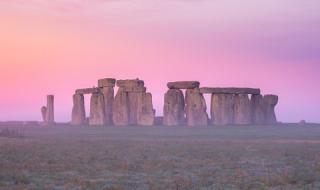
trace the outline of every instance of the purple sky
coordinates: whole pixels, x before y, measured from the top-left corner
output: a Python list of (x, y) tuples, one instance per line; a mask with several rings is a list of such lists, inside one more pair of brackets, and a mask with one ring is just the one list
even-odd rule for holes
[(152, 92), (157, 115), (162, 115), (163, 98), (167, 81), (180, 80), (200, 80), (203, 86), (231, 86), (260, 87), (265, 95), (271, 93), (280, 95), (280, 101), (277, 110), (279, 120), (294, 122), (304, 119), (314, 122), (320, 122), (320, 88), (317, 83), (320, 79), (320, 1), (316, 0), (196, 0), (69, 0), (1, 0), (0, 5), (0, 83), (2, 90), (0, 101), (0, 120), (40, 120), (40, 108), (45, 102), (45, 95), (51, 93), (56, 94), (56, 117), (58, 121), (69, 121), (72, 105), (71, 96), (76, 88), (95, 86), (97, 78), (112, 77), (121, 79), (138, 77), (145, 80), (148, 90)]

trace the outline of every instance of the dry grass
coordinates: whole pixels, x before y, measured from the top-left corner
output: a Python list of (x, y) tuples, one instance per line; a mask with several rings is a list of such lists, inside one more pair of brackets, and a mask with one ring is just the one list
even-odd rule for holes
[(136, 127), (120, 128), (94, 127), (96, 128), (63, 126), (55, 127), (31, 127), (24, 131), (24, 138), (8, 138), (4, 136), (0, 136), (0, 189), (108, 189), (112, 190), (129, 189), (171, 189), (175, 190), (192, 189), (280, 189), (320, 189), (320, 126), (286, 126), (262, 127), (257, 126), (245, 127), (207, 128), (196, 128), (178, 127), (174, 128), (156, 127), (150, 128)]

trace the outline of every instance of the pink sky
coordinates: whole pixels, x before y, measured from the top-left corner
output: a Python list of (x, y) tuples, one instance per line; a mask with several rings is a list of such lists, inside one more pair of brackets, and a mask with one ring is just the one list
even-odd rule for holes
[(280, 121), (296, 122), (302, 119), (313, 122), (320, 122), (320, 87), (317, 83), (320, 79), (320, 2), (316, 0), (245, 0), (152, 0), (28, 0), (0, 0), (0, 83), (2, 91), (0, 97), (0, 120), (41, 120), (40, 107), (45, 104), (47, 94), (54, 94), (56, 98), (56, 121), (70, 121), (73, 91), (77, 88), (95, 86), (98, 78), (113, 77), (118, 79), (137, 78), (144, 79), (149, 91), (153, 94), (154, 104), (158, 115), (162, 115), (163, 98), (167, 81), (184, 80), (199, 80), (202, 86), (221, 86), (260, 87), (263, 94), (277, 94), (281, 98), (276, 110)]

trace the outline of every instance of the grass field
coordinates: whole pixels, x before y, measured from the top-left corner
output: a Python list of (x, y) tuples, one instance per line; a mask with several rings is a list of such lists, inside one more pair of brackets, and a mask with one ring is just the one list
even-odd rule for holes
[(277, 126), (235, 126), (215, 128), (161, 127), (127, 127), (123, 128), (109, 127), (81, 127), (63, 126), (41, 127), (11, 127), (18, 130), (20, 135), (8, 137), (4, 135), (0, 136), (0, 189), (54, 189), (58, 190), (69, 189), (108, 189), (112, 190), (129, 189), (172, 189), (176, 190), (193, 189), (288, 189), (320, 189), (320, 125), (304, 125), (285, 124)]

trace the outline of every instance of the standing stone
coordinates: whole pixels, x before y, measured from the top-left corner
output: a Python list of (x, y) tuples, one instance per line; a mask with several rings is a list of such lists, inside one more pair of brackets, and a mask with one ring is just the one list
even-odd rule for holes
[(106, 125), (112, 125), (113, 121), (112, 115), (113, 115), (112, 109), (114, 100), (114, 88), (112, 87), (103, 87), (101, 91), (102, 92), (104, 96), (105, 108), (105, 119)]
[(262, 95), (252, 95), (251, 99), (252, 105), (252, 120), (253, 124), (255, 124), (260, 125), (265, 124), (265, 108), (264, 104), (263, 97)]
[(80, 94), (74, 94), (73, 96), (73, 100), (72, 117), (71, 124), (74, 125), (81, 125), (86, 123), (85, 105), (84, 100), (84, 95)]
[(47, 119), (46, 117), (47, 113), (47, 108), (48, 107), (44, 106), (42, 107), (41, 108), (42, 119), (45, 124), (47, 122), (46, 118)]
[(234, 112), (234, 103), (235, 105), (234, 99), (234, 95), (232, 94), (212, 94), (211, 103), (211, 116), (212, 124), (217, 125), (226, 125), (233, 124)]
[(265, 120), (266, 124), (276, 124), (277, 122), (275, 111), (275, 106), (277, 105), (278, 101), (278, 96), (274, 95), (265, 95), (263, 98), (263, 99), (265, 106)]
[(46, 120), (48, 124), (54, 124), (54, 96), (52, 95), (48, 95), (47, 98), (47, 105)]
[(136, 125), (137, 123), (137, 118), (138, 114), (137, 116), (138, 110), (138, 101), (140, 96), (141, 98), (142, 94), (143, 93), (137, 93), (133, 92), (131, 93), (127, 93), (128, 95), (128, 99), (129, 105), (128, 103), (129, 113), (128, 111), (129, 115), (129, 125)]
[(150, 126), (154, 125), (155, 117), (155, 110), (153, 109), (152, 98), (152, 94), (150, 93), (139, 93), (138, 103), (137, 122), (138, 125), (146, 126)]
[(89, 124), (92, 125), (105, 125), (105, 110), (104, 95), (101, 93), (93, 93), (90, 100), (90, 113)]
[(121, 87), (120, 87), (115, 97), (113, 104), (112, 113), (113, 111), (113, 121), (114, 125), (119, 126), (125, 126), (129, 124), (129, 106), (128, 93), (124, 91), (125, 90)]
[(169, 89), (165, 95), (164, 98), (164, 108), (163, 112), (164, 112), (163, 124), (167, 126), (174, 126), (183, 124), (185, 117), (185, 113), (184, 109), (185, 105), (183, 93), (181, 90), (177, 89)]
[(234, 116), (234, 124), (241, 125), (247, 125), (252, 124), (252, 105), (250, 100), (248, 94), (236, 94), (235, 97)]
[(201, 93), (200, 92), (199, 88), (195, 88), (197, 89), (187, 89), (186, 94), (185, 103), (186, 101), (186, 112), (187, 124), (190, 126), (207, 126), (208, 124), (208, 116), (206, 110), (207, 109), (205, 100), (203, 94)]

